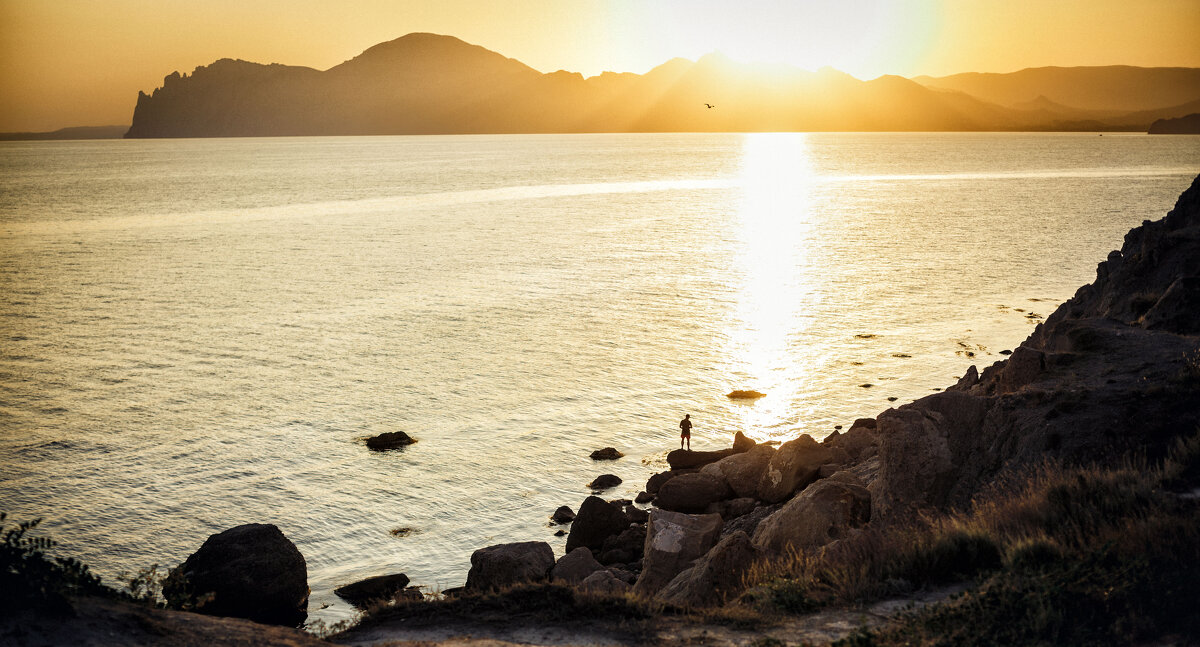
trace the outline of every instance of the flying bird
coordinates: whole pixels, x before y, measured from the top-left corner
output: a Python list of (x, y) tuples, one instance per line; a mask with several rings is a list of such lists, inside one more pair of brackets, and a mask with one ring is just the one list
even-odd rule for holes
[(707, 103), (705, 103), (706, 108), (711, 109), (715, 107), (714, 105)]

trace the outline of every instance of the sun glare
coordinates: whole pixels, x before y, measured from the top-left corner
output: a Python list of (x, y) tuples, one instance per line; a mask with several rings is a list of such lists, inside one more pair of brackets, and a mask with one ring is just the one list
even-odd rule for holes
[(742, 431), (761, 441), (788, 431), (777, 427), (791, 414), (798, 381), (788, 376), (798, 370), (789, 349), (790, 341), (806, 328), (805, 303), (813, 297), (806, 285), (808, 240), (812, 230), (811, 219), (813, 172), (805, 133), (763, 133), (746, 135), (742, 165), (743, 194), (736, 222), (739, 226), (741, 283), (730, 340), (733, 373), (745, 383), (731, 388), (752, 388), (768, 394), (764, 398), (739, 408)]

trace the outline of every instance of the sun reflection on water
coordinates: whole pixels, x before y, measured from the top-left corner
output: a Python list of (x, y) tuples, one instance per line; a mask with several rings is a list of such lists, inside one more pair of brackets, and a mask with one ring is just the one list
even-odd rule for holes
[(783, 425), (794, 418), (797, 391), (812, 367), (803, 366), (805, 354), (795, 352), (812, 320), (806, 314), (815, 296), (809, 279), (814, 177), (806, 134), (798, 133), (763, 133), (746, 135), (742, 163), (743, 194), (735, 222), (738, 226), (740, 284), (729, 338), (731, 373), (737, 381), (730, 389), (755, 389), (768, 395), (735, 407), (740, 429), (757, 440), (791, 437), (791, 430)]

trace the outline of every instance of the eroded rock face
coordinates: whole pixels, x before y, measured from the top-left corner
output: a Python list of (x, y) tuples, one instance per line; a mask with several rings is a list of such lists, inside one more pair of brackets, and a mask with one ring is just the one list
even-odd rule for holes
[(733, 492), (722, 478), (701, 472), (679, 476), (669, 481), (661, 487), (654, 502), (657, 507), (677, 512), (694, 513), (702, 512), (711, 504), (731, 497)]
[(568, 553), (581, 546), (597, 550), (601, 548), (606, 538), (621, 533), (630, 523), (620, 506), (614, 505), (594, 496), (589, 496), (583, 502), (572, 525), (566, 544), (566, 549)]
[(719, 605), (743, 590), (743, 578), (760, 553), (753, 545), (749, 536), (745, 532), (737, 531), (726, 536), (693, 565), (679, 574), (655, 596), (666, 603), (684, 607), (702, 607)]
[(776, 451), (773, 447), (765, 445), (758, 445), (745, 452), (724, 458), (701, 469), (702, 473), (718, 476), (726, 481), (736, 497), (753, 497), (757, 495), (758, 487), (770, 461)]
[(833, 460), (833, 454), (830, 449), (819, 444), (809, 435), (805, 434), (782, 445), (771, 457), (758, 485), (757, 498), (768, 503), (776, 503), (784, 501), (816, 479), (820, 466)]
[(555, 562), (552, 549), (547, 542), (521, 542), (495, 545), (477, 550), (471, 555), (471, 567), (468, 573), (465, 589), (483, 591), (500, 589), (520, 583), (544, 581)]
[(860, 528), (871, 519), (871, 495), (866, 489), (858, 485), (837, 480), (827, 479), (812, 484), (777, 511), (758, 525), (753, 538), (753, 545), (760, 550), (773, 553), (782, 553), (789, 548), (802, 549), (818, 547), (847, 536), (852, 529)]
[(590, 575), (605, 568), (593, 556), (591, 550), (585, 547), (580, 547), (571, 551), (557, 561), (553, 567), (550, 574), (552, 581), (559, 581), (571, 584), (578, 584)]
[(306, 619), (308, 594), (306, 562), (296, 547), (274, 524), (246, 524), (212, 535), (181, 565), (172, 570), (163, 587), (163, 594), (172, 604), (191, 607), (195, 611), (211, 615), (246, 618), (261, 623), (294, 626)]
[(647, 528), (642, 571), (634, 587), (634, 592), (643, 596), (652, 596), (695, 560), (705, 554), (716, 544), (722, 525), (721, 516), (714, 514), (693, 515), (663, 510), (656, 510), (651, 513)]

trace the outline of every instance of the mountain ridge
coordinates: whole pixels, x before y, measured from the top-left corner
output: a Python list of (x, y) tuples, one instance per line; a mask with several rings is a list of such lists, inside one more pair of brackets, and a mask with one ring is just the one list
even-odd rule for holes
[[(1041, 92), (1041, 105), (1004, 105), (958, 88), (951, 78), (883, 76), (865, 81), (827, 67), (814, 72), (787, 65), (742, 63), (715, 51), (694, 61), (676, 57), (642, 74), (607, 72), (591, 77), (563, 70), (544, 74), (517, 60), (451, 36), (416, 32), (371, 47), (326, 71), (274, 63), (267, 65), (226, 58), (197, 68), (190, 74), (171, 73), (151, 94), (140, 92), (127, 138), (168, 137), (602, 132), (911, 131), (1045, 130), (1076, 124), (1088, 129), (1144, 130), (1156, 119), (1182, 116), (1177, 107), (1200, 99), (1200, 68), (1119, 68), (1123, 79), (1108, 85), (1127, 89), (1131, 69), (1149, 70), (1146, 86), (1183, 75), (1197, 80), (1195, 91), (1152, 88), (1154, 97), (1189, 97), (1186, 101), (1134, 111), (1102, 111)], [(1095, 68), (1083, 68), (1082, 75), (1096, 77)]]

